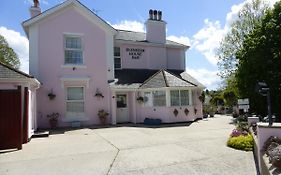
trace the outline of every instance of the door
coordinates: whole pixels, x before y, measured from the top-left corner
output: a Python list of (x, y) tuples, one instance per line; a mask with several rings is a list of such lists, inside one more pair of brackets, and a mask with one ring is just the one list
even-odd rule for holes
[(127, 94), (118, 94), (116, 95), (117, 109), (117, 123), (125, 123), (129, 122), (128, 105), (128, 103)]
[(21, 149), (22, 147), (22, 136), (23, 136), (22, 132), (21, 105), (22, 105), (21, 100), (21, 89), (19, 86), (18, 90), (0, 90), (0, 150), (3, 149), (11, 149), (16, 148)]

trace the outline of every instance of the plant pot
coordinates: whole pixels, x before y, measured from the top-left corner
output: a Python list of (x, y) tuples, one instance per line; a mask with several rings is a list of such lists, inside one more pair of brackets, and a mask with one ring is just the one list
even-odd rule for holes
[(49, 120), (50, 127), (52, 128), (56, 128), (58, 123), (58, 121), (56, 120)]
[(52, 100), (57, 96), (54, 94), (48, 94), (49, 99)]
[(208, 118), (208, 114), (203, 114), (203, 118)]

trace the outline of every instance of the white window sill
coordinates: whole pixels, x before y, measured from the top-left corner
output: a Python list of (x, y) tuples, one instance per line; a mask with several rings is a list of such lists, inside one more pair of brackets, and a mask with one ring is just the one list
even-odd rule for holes
[(82, 65), (68, 64), (64, 64), (66, 65), (61, 65), (61, 68), (87, 68), (87, 66), (86, 65)]

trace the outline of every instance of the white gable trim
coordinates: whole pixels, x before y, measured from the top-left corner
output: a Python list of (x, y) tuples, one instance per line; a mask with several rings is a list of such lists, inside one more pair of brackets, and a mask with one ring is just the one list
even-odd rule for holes
[(48, 10), (47, 10), (39, 15), (32, 18), (28, 20), (23, 22), (22, 25), (27, 35), (28, 36), (29, 36), (29, 32), (28, 30), (29, 26), (35, 23), (39, 22), (45, 18), (55, 13), (57, 13), (65, 9), (65, 8), (72, 7), (76, 8), (84, 16), (92, 22), (100, 27), (109, 33), (112, 33), (113, 35), (118, 32), (112, 27), (112, 26), (108, 24), (102, 19), (96, 15), (85, 6), (76, 0), (68, 0), (63, 3), (56, 6)]

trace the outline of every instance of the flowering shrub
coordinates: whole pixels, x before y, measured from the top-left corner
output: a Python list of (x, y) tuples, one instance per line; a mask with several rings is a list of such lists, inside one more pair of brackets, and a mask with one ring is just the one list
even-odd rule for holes
[(232, 133), (229, 135), (232, 137), (237, 137), (241, 135), (245, 135), (244, 136), (248, 134), (248, 132), (244, 130), (236, 129), (232, 130)]
[(227, 146), (231, 147), (235, 149), (247, 151), (251, 151), (253, 150), (254, 142), (253, 138), (251, 134), (246, 134), (248, 135), (240, 135), (236, 137), (230, 137), (227, 142)]

